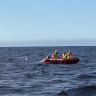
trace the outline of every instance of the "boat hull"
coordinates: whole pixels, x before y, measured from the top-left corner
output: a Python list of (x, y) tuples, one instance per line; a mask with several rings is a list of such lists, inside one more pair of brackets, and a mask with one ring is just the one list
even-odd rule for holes
[(77, 58), (64, 59), (56, 59), (46, 58), (41, 61), (42, 62), (55, 64), (60, 64), (58, 63), (65, 64), (74, 64), (79, 62), (79, 59)]

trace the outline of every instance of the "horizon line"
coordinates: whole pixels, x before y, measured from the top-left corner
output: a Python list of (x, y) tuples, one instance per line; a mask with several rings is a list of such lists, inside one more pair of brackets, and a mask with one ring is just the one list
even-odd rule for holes
[(96, 47), (96, 45), (64, 45), (60, 46), (62, 45), (58, 46), (60, 45), (55, 46), (49, 45), (45, 46), (41, 45), (42, 46), (38, 45), (36, 46), (0, 46), (0, 48), (5, 47), (5, 48), (10, 47)]

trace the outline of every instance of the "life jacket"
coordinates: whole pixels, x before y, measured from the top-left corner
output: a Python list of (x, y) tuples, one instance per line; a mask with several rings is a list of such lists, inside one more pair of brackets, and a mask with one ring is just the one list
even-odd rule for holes
[(62, 59), (65, 59), (67, 57), (66, 54), (62, 54)]
[(68, 59), (72, 57), (72, 54), (67, 54), (67, 57)]
[(59, 58), (58, 55), (54, 53), (52, 56), (52, 58), (57, 59), (55, 58)]

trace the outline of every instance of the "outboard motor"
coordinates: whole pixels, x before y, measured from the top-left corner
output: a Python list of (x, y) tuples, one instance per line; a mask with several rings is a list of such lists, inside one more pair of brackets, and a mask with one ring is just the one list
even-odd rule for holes
[(45, 57), (48, 58), (52, 58), (49, 56)]

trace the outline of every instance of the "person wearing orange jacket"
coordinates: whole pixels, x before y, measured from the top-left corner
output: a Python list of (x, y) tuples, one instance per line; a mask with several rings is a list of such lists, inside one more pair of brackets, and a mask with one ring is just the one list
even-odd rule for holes
[(58, 51), (55, 51), (52, 56), (52, 59), (58, 59), (60, 57), (56, 54), (58, 54)]

